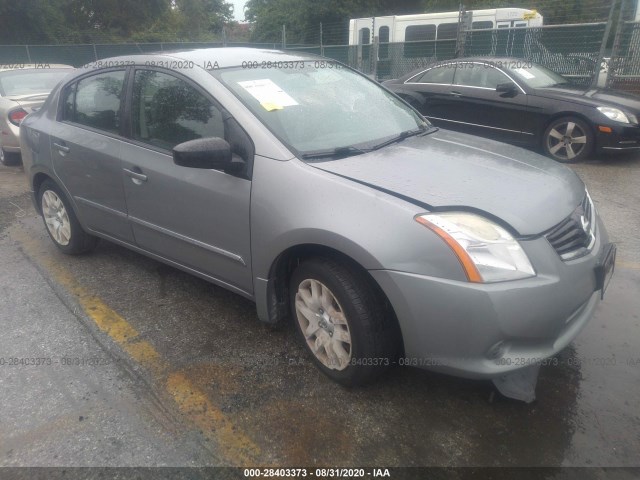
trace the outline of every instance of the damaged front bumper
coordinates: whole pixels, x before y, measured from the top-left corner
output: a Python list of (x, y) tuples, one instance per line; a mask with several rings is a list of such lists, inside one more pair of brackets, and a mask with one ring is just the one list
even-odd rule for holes
[[(405, 355), (401, 364), (414, 366), (462, 377), (493, 380), (500, 391), (507, 396), (525, 401), (533, 401), (539, 366), (551, 365), (554, 356), (568, 345), (589, 321), (601, 299), (606, 282), (603, 278), (603, 266), (606, 261), (615, 262), (615, 247), (608, 243), (608, 235), (598, 219), (598, 235), (590, 253), (578, 259), (563, 262), (544, 237), (520, 242), (536, 268), (536, 276), (528, 279), (490, 284), (462, 282), (396, 271), (375, 270), (370, 272), (385, 292), (395, 310), (402, 331)], [(608, 278), (613, 273), (609, 267)]]

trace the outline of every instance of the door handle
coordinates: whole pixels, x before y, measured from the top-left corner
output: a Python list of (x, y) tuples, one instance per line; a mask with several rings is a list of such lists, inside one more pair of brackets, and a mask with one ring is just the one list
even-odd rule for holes
[(141, 173), (141, 171), (138, 167), (134, 167), (134, 168), (135, 170), (126, 169), (128, 168), (123, 168), (123, 170), (127, 176), (131, 177), (133, 182), (139, 186), (142, 182), (146, 182), (148, 178), (145, 174)]
[(53, 143), (54, 147), (56, 147), (58, 150), (61, 156), (65, 156), (70, 150), (70, 148), (65, 145), (58, 143)]
[(452, 91), (449, 93), (453, 96), (457, 97), (461, 97), (462, 95), (463, 94), (457, 91)]

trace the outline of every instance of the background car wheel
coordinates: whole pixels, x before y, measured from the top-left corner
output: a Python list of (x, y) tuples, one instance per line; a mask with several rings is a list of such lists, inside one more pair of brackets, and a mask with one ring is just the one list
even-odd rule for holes
[(44, 222), (50, 237), (59, 249), (68, 254), (79, 254), (92, 250), (97, 245), (98, 239), (95, 237), (86, 233), (81, 226), (61, 189), (52, 180), (47, 180), (42, 183), (40, 188), (38, 197)]
[(346, 386), (360, 385), (375, 380), (393, 361), (400, 345), (399, 334), (395, 320), (390, 319), (382, 301), (362, 274), (329, 258), (317, 258), (303, 262), (293, 273), (290, 284), (290, 297), (291, 310), (298, 333), (318, 368), (331, 379)]
[(0, 146), (0, 164), (7, 166), (12, 166), (16, 165), (20, 163), (20, 154), (12, 152), (7, 152), (2, 148)]
[(553, 121), (548, 127), (543, 138), (543, 147), (546, 154), (559, 162), (568, 163), (576, 162), (585, 158), (591, 153), (594, 143), (594, 136), (591, 129), (587, 123), (580, 119), (575, 117), (564, 117)]

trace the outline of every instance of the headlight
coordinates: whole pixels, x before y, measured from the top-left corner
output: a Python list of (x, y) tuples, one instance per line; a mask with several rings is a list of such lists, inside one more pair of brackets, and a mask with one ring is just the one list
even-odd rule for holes
[(460, 262), (470, 282), (487, 283), (520, 279), (534, 276), (535, 272), (526, 254), (522, 249), (519, 243), (504, 229), (498, 225), (478, 215), (462, 212), (448, 212), (435, 214), (424, 214), (416, 216), (415, 220), (430, 229), (444, 240), (453, 251)]
[(617, 122), (624, 123), (630, 123), (629, 119), (625, 113), (620, 110), (616, 108), (608, 107), (596, 107), (600, 112), (610, 119)]

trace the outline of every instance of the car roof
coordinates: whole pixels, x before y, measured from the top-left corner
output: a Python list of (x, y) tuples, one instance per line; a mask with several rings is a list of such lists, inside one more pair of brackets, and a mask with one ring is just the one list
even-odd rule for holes
[(52, 64), (44, 62), (43, 63), (29, 64), (18, 63), (12, 64), (7, 64), (0, 66), (0, 72), (20, 70), (37, 70), (41, 71), (51, 69), (74, 69), (74, 67), (69, 65), (63, 64)]
[(458, 62), (486, 62), (490, 63), (492, 62), (497, 64), (507, 62), (526, 62), (527, 64), (532, 63), (524, 59), (515, 57), (463, 57), (459, 58), (454, 58), (452, 59), (439, 61), (433, 64), (434, 65), (445, 63)]
[(98, 62), (109, 64), (109, 60), (143, 62), (151, 57), (158, 59), (177, 60), (192, 62), (200, 66), (217, 63), (217, 68), (224, 68), (241, 66), (249, 62), (266, 62), (316, 60), (323, 57), (312, 54), (293, 51), (287, 51), (241, 47), (219, 47), (217, 48), (208, 48), (153, 52), (131, 55), (127, 55), (98, 60)]
[(461, 57), (438, 61), (424, 66), (407, 73), (397, 78), (396, 81), (404, 81), (425, 70), (441, 65), (456, 62), (484, 62), (491, 63), (499, 68), (501, 64), (506, 64), (509, 62), (520, 62), (528, 64), (532, 63), (521, 58), (513, 57)]

